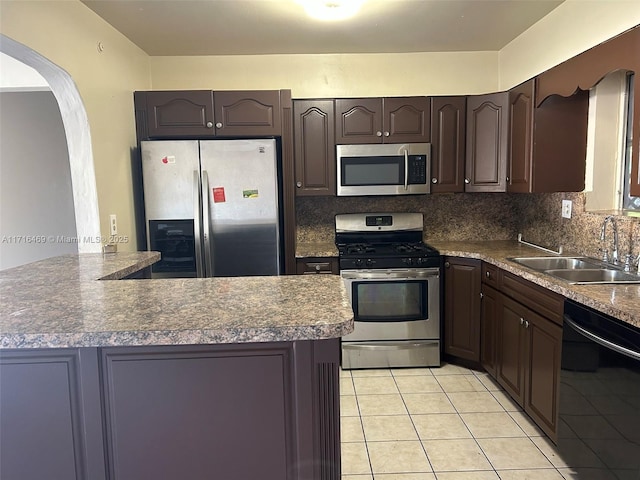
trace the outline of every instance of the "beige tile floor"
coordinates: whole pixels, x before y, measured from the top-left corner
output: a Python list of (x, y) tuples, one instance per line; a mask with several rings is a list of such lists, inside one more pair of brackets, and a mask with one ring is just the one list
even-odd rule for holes
[(354, 370), (341, 372), (342, 480), (547, 480), (578, 479), (577, 472), (566, 462), (560, 462), (552, 444), (522, 411), (487, 374), (445, 363), (441, 368)]

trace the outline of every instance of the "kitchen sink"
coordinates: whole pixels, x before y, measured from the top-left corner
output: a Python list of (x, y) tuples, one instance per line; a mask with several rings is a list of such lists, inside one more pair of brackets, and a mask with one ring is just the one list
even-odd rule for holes
[(543, 271), (560, 269), (565, 270), (585, 269), (586, 268), (590, 269), (601, 268), (598, 264), (589, 261), (581, 257), (519, 257), (509, 259), (515, 262), (538, 271)]
[(640, 283), (640, 276), (615, 269), (577, 269), (573, 270), (551, 269), (544, 272), (548, 274), (568, 281), (575, 284), (611, 283)]
[(517, 257), (508, 259), (524, 266), (569, 282), (573, 284), (598, 284), (621, 283), (640, 283), (640, 275), (629, 273), (613, 267), (598, 260), (587, 257), (576, 257), (549, 256), (547, 257)]

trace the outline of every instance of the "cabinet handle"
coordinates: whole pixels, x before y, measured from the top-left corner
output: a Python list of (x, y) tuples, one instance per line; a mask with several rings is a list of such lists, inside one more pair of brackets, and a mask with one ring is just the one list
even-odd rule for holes
[(297, 183), (296, 181), (296, 186), (297, 188), (301, 188), (302, 186), (302, 182), (298, 181)]
[(433, 184), (437, 184), (438, 183), (438, 179), (434, 177), (434, 178), (431, 179), (431, 183)]
[(509, 182), (510, 181), (510, 177), (508, 175), (506, 178), (506, 182)]
[(381, 137), (382, 136), (382, 132), (381, 131), (377, 131), (376, 134), (377, 137)]
[(216, 123), (216, 128), (220, 129), (221, 127), (222, 129), (223, 125), (221, 122), (217, 122), (219, 123)]
[(485, 274), (487, 278), (490, 278), (491, 277), (491, 273), (488, 271), (486, 271), (486, 274)]
[(385, 137), (389, 137), (390, 136), (390, 132), (386, 131), (385, 130), (384, 135)]
[(206, 127), (209, 128), (213, 128), (213, 122), (210, 122), (210, 121), (206, 123)]
[(524, 323), (524, 318), (521, 317), (520, 320), (520, 325), (523, 325)]
[(448, 261), (444, 263), (445, 268), (450, 268), (450, 261), (449, 263)]
[(465, 184), (470, 184), (470, 180), (467, 178), (465, 178), (464, 181)]
[(481, 291), (480, 294), (480, 299), (483, 299), (484, 295)]
[(525, 320), (525, 328), (529, 328), (529, 322)]

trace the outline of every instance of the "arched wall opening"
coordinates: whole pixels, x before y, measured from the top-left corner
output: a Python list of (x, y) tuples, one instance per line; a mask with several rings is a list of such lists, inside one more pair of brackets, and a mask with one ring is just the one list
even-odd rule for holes
[(64, 70), (30, 48), (0, 33), (0, 51), (33, 68), (47, 81), (57, 101), (63, 123), (68, 150), (75, 218), (79, 253), (97, 253), (101, 251), (100, 232), (99, 210), (89, 124), (85, 108), (78, 90), (71, 76)]

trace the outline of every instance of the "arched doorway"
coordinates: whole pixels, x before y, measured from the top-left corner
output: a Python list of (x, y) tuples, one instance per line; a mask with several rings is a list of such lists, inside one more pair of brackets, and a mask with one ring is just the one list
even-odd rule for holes
[(79, 253), (96, 253), (101, 251), (101, 242), (82, 240), (100, 238), (100, 227), (97, 194), (89, 125), (86, 112), (82, 100), (73, 80), (67, 72), (30, 48), (5, 36), (0, 34), (0, 51), (33, 68), (47, 81), (58, 103), (66, 137), (68, 151)]

